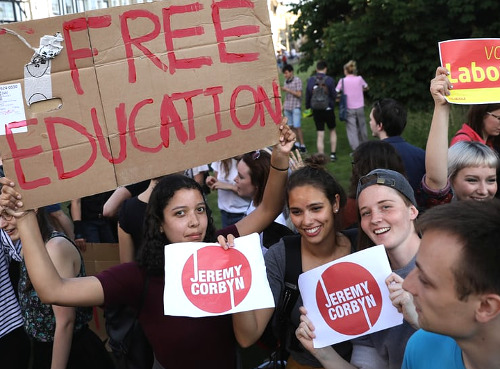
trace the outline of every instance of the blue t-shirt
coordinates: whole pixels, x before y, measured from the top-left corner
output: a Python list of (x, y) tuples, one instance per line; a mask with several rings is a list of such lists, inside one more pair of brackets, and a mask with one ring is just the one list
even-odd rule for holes
[(403, 362), (402, 369), (466, 369), (462, 357), (462, 351), (454, 339), (450, 337), (429, 332), (420, 329), (412, 335), (407, 344)]

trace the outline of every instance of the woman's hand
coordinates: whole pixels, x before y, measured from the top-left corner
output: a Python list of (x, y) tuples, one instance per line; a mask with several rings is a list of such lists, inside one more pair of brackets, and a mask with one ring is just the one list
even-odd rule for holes
[(292, 171), (299, 169), (304, 166), (304, 163), (301, 154), (299, 150), (295, 149), (290, 154), (290, 167)]
[(291, 127), (287, 125), (287, 118), (283, 117), (279, 127), (280, 132), (279, 143), (275, 147), (278, 151), (282, 152), (288, 156), (293, 149), (296, 141), (296, 134), (292, 131)]
[(231, 234), (227, 234), (227, 240), (224, 236), (220, 235), (217, 237), (218, 242), (224, 250), (228, 250), (230, 248), (234, 247), (234, 241), (235, 237)]
[(307, 310), (303, 306), (299, 309), (301, 313), (300, 318), (301, 322), (296, 330), (296, 337), (305, 348), (315, 357), (319, 360), (325, 369), (334, 369), (355, 368), (338, 355), (330, 345), (322, 348), (314, 348), (313, 344), (313, 340), (316, 336), (314, 332), (314, 326), (307, 316)]
[(22, 216), (26, 215), (27, 211), (21, 210), (23, 206), (21, 194), (14, 189), (15, 183), (6, 177), (0, 178), (0, 183), (2, 187), (0, 198), (0, 204), (1, 212), (5, 212), (17, 218), (21, 218)]
[(295, 332), (297, 338), (306, 349), (314, 355), (315, 351), (313, 344), (313, 339), (316, 337), (314, 331), (314, 326), (307, 316), (307, 309), (303, 306), (299, 308), (301, 314), (300, 319), (301, 322)]
[(399, 312), (403, 314), (404, 318), (410, 325), (416, 329), (420, 328), (419, 327), (418, 320), (418, 315), (416, 311), (415, 306), (413, 302), (413, 296), (408, 292), (404, 290), (402, 286), (404, 279), (395, 273), (391, 273), (385, 281), (390, 293), (389, 297), (390, 297), (392, 304), (396, 307)]
[(437, 67), (435, 78), (431, 80), (430, 89), (431, 94), (434, 100), (436, 105), (447, 105), (448, 103), (445, 97), (450, 95), (450, 91), (453, 87), (451, 83), (448, 78), (449, 72), (446, 68), (442, 67)]

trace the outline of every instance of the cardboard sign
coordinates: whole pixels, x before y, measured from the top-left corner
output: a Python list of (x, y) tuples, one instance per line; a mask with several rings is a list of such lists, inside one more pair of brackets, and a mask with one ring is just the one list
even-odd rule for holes
[(225, 251), (220, 245), (195, 242), (191, 243), (178, 243), (165, 246), (165, 274), (164, 311), (165, 315), (199, 317), (229, 314), (250, 310), (274, 307), (274, 299), (267, 278), (265, 266), (260, 244), (260, 236), (255, 233), (248, 236), (235, 239), (235, 247)]
[(496, 38), (490, 38), (488, 39), (469, 39), (444, 41), (439, 43), (439, 48), (441, 65), (450, 71), (449, 79), (453, 85), (450, 96), (446, 97), (447, 101), (458, 104), (469, 104), (500, 103), (500, 39)]
[[(0, 99), (0, 122), (7, 124), (6, 134), (0, 136), (0, 148), (6, 173), (20, 187), (26, 207), (37, 207), (105, 191), (124, 185), (182, 170), (274, 144), (278, 138), (277, 126), (281, 118), (281, 102), (267, 4), (263, 1), (202, 0), (189, 3), (179, 0), (168, 0), (122, 7), (116, 7), (33, 21), (0, 26), (0, 51), (10, 59), (2, 67), (0, 78), (0, 91), (12, 91), (21, 86), (23, 94), (9, 94), (9, 105), (15, 107), (14, 111), (6, 106), (6, 100)], [(16, 35), (21, 36), (38, 52), (47, 54), (46, 49), (51, 42), (54, 50), (47, 52), (54, 58), (45, 60), (38, 55), (32, 61), (33, 51)], [(26, 133), (15, 133), (17, 127), (23, 128)]]
[(344, 257), (299, 275), (299, 288), (310, 319), (314, 324), (316, 337), (313, 342), (315, 347), (323, 347), (402, 324), (403, 317), (391, 303), (388, 290), (384, 281), (391, 272), (384, 246), (380, 245)]

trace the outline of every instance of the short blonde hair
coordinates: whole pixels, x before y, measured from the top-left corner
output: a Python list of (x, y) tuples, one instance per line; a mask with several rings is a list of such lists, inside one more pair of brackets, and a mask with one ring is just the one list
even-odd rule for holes
[(489, 147), (479, 142), (471, 141), (459, 141), (448, 149), (448, 178), (453, 179), (461, 169), (468, 167), (478, 167), (485, 166), (491, 168), (498, 168), (499, 164), (499, 158), (497, 153)]

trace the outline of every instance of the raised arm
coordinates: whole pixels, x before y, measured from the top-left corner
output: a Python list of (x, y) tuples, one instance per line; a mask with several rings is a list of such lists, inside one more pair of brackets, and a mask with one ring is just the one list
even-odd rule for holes
[(449, 91), (452, 87), (448, 77), (448, 72), (446, 68), (438, 67), (436, 71), (436, 76), (431, 82), (430, 91), (435, 103), (434, 112), (427, 142), (425, 158), (425, 164), (426, 170), (425, 183), (430, 189), (439, 190), (446, 187), (448, 180), (447, 166), (448, 156), (448, 135), (450, 107), (449, 103), (446, 101), (445, 96), (449, 95)]
[(42, 301), (47, 304), (53, 304), (69, 306), (92, 306), (104, 304), (104, 295), (102, 287), (98, 279), (94, 277), (72, 278), (61, 278), (50, 258), (39, 230), (35, 212), (31, 210), (24, 211), (21, 194), (14, 189), (14, 182), (5, 177), (0, 179), (2, 186), (0, 198), (1, 209), (17, 217), (17, 226), (22, 244), (24, 257), (29, 275), (34, 287)]
[(296, 140), (295, 135), (286, 123), (286, 118), (283, 118), (281, 125), (279, 126), (280, 134), (279, 142), (274, 146), (271, 157), (271, 166), (269, 175), (262, 201), (254, 211), (239, 221), (235, 224), (241, 236), (256, 232), (258, 233), (264, 230), (283, 210), (285, 197), (284, 194), (288, 173), (290, 153), (294, 146)]

